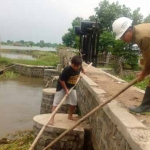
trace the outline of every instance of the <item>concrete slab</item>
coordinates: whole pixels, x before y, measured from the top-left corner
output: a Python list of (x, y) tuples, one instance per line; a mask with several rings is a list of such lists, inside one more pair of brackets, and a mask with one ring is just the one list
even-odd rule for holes
[[(66, 117), (68, 117), (68, 114), (65, 114), (57, 113), (55, 116), (54, 126), (48, 125), (47, 127), (51, 128), (55, 128), (68, 129), (72, 127), (76, 122), (77, 121), (70, 120)], [(46, 124), (47, 124), (47, 123), (50, 118), (51, 114), (41, 114), (43, 115), (38, 115), (33, 118), (34, 122), (40, 125), (41, 125), (41, 127)], [(80, 126), (76, 127), (74, 130), (80, 131), (84, 131), (84, 128)], [(76, 115), (73, 116), (78, 120), (79, 120), (79, 117)]]
[(51, 95), (56, 93), (56, 88), (45, 88), (47, 89), (43, 89), (43, 93), (48, 94), (46, 95)]

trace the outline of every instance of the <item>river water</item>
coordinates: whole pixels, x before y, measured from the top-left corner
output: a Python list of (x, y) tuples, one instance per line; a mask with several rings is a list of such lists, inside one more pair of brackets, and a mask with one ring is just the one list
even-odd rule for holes
[(6, 53), (0, 53), (0, 56), (3, 57), (14, 59), (22, 59), (31, 60), (35, 60), (37, 59), (31, 56), (32, 55), (20, 54)]
[(33, 46), (34, 47), (29, 47), (17, 46), (3, 45), (1, 45), (0, 48), (3, 49), (17, 50), (34, 50), (47, 51), (56, 51), (56, 49), (51, 47), (47, 48), (49, 47), (42, 47), (44, 48)]
[(32, 129), (33, 125), (33, 121), (32, 121), (34, 116), (40, 113), (40, 108), (42, 97), (42, 90), (44, 86), (43, 78), (33, 78), (24, 76), (20, 76), (15, 80), (6, 80), (0, 81), (0, 138), (9, 133), (10, 133), (21, 130)]

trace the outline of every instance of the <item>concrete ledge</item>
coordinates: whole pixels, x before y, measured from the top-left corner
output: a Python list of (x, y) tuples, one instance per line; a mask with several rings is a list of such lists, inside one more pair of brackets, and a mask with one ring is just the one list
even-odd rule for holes
[[(128, 83), (126, 81), (119, 78), (108, 73), (103, 70), (101, 70), (103, 73), (112, 78), (122, 83)], [(145, 92), (145, 91), (140, 89), (133, 85), (132, 84), (132, 88), (144, 94)]]
[(45, 88), (47, 89), (43, 89), (43, 93), (48, 95), (52, 95), (56, 93), (56, 88)]
[[(119, 130), (128, 142), (132, 148), (134, 150), (149, 150), (150, 148), (150, 133), (146, 127), (145, 125), (144, 125), (139, 121), (131, 114), (124, 108), (121, 108), (116, 101), (113, 101), (106, 106), (103, 109), (108, 116), (115, 125), (117, 125), (118, 130)], [(141, 141), (140, 137), (144, 138), (142, 139), (148, 139), (145, 141)], [(148, 135), (149, 137), (146, 136)], [(148, 149), (146, 148), (149, 147)], [(146, 133), (148, 134), (145, 134)]]
[[(54, 126), (48, 125), (45, 131), (49, 131), (49, 129), (51, 130), (50, 128), (56, 129), (59, 128), (64, 129), (68, 129), (73, 126), (76, 122), (77, 121), (69, 120), (68, 118), (68, 114), (57, 113), (55, 116)], [(51, 115), (52, 114), (41, 114), (43, 115), (38, 115), (33, 118), (34, 122), (35, 125), (39, 128), (40, 128), (47, 123)], [(82, 126), (78, 126), (73, 130), (84, 132), (84, 128)], [(77, 115), (74, 115), (74, 118), (75, 116), (78, 120), (80, 118), (77, 118)]]
[[(75, 124), (75, 121), (69, 120), (67, 119), (68, 115), (66, 114), (61, 114), (57, 113), (55, 117), (55, 119), (54, 126), (52, 126), (48, 125), (45, 129), (43, 133), (40, 138), (35, 147), (35, 150), (41, 150), (45, 147), (55, 139), (67, 129), (71, 127)], [(72, 150), (83, 150), (84, 138), (84, 130), (82, 127), (78, 126), (60, 139), (59, 141), (52, 146), (52, 149), (57, 150), (65, 150), (63, 149)], [(50, 117), (51, 114), (42, 114), (44, 115), (40, 115), (36, 116), (33, 118), (34, 122), (33, 130), (35, 135), (37, 135), (40, 131), (44, 124), (45, 125), (49, 121)]]
[(23, 75), (34, 77), (40, 77), (40, 78), (44, 77), (44, 70), (47, 69), (53, 69), (56, 67), (52, 66), (42, 66), (28, 65), (15, 63), (13, 67), (11, 68), (13, 71)]
[(99, 89), (97, 88), (98, 86), (95, 82), (85, 75), (81, 78), (81, 80), (82, 82), (91, 93), (95, 98), (98, 102), (98, 103), (101, 102), (100, 99), (102, 100), (102, 96), (103, 98), (105, 93), (106, 93), (103, 89)]
[[(51, 66), (43, 66), (29, 65), (17, 63), (14, 63), (14, 65), (23, 66), (25, 67), (38, 68), (42, 68), (47, 69), (45, 68), (49, 69), (53, 69), (57, 67)], [(14, 66), (14, 67), (15, 67), (16, 66)]]
[[(136, 150), (150, 150), (150, 130), (142, 123), (138, 120), (136, 118), (133, 114), (129, 113), (127, 109), (120, 106), (118, 102), (114, 100), (113, 101), (105, 106), (100, 110), (95, 113), (89, 120), (89, 124), (90, 124), (93, 136), (91, 140), (95, 145), (96, 143), (96, 150), (103, 149), (103, 150), (107, 149)], [(87, 77), (83, 77), (81, 80), (78, 93), (80, 104), (82, 106), (80, 106), (82, 114), (87, 114), (90, 110), (94, 108), (105, 100), (105, 93), (106, 93), (103, 89), (99, 89), (99, 86), (92, 80)], [(127, 82), (105, 72), (100, 69), (95, 69), (90, 72), (91, 74), (95, 75), (95, 73), (100, 75), (101, 74), (107, 75), (113, 79), (116, 81), (114, 82), (122, 83), (126, 84)], [(132, 87), (131, 86), (132, 90), (136, 90), (142, 93), (144, 93), (144, 91), (139, 89), (136, 87)], [(88, 99), (88, 104), (85, 104), (83, 100)], [(90, 92), (91, 96), (88, 96)], [(94, 142), (93, 138), (95, 138)]]
[(80, 80), (83, 82), (84, 85), (89, 87), (92, 86), (98, 86), (95, 82), (85, 75), (83, 75), (83, 78), (82, 76)]

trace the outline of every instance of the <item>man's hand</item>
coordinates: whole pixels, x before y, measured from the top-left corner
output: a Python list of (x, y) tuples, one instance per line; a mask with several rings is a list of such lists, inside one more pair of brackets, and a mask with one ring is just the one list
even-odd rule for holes
[(85, 74), (85, 70), (86, 69), (82, 68), (82, 73)]
[(137, 74), (138, 82), (140, 82), (144, 80), (144, 78), (148, 75), (143, 71), (141, 71), (141, 72)]
[(68, 95), (69, 94), (69, 90), (67, 89), (65, 89), (66, 94)]

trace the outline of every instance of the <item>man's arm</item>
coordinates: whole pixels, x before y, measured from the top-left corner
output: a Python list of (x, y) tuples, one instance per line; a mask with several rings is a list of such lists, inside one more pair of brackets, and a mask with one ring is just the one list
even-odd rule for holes
[(141, 40), (140, 48), (142, 52), (142, 55), (144, 59), (145, 65), (144, 63), (144, 68), (141, 72), (139, 76), (139, 81), (143, 80), (145, 77), (146, 76), (150, 74), (150, 37), (146, 37)]
[(81, 69), (82, 73), (86, 74), (85, 73), (85, 70), (81, 64)]
[(65, 83), (66, 82), (59, 79), (59, 81), (61, 85), (65, 91), (68, 96), (68, 92), (69, 92), (67, 87)]

